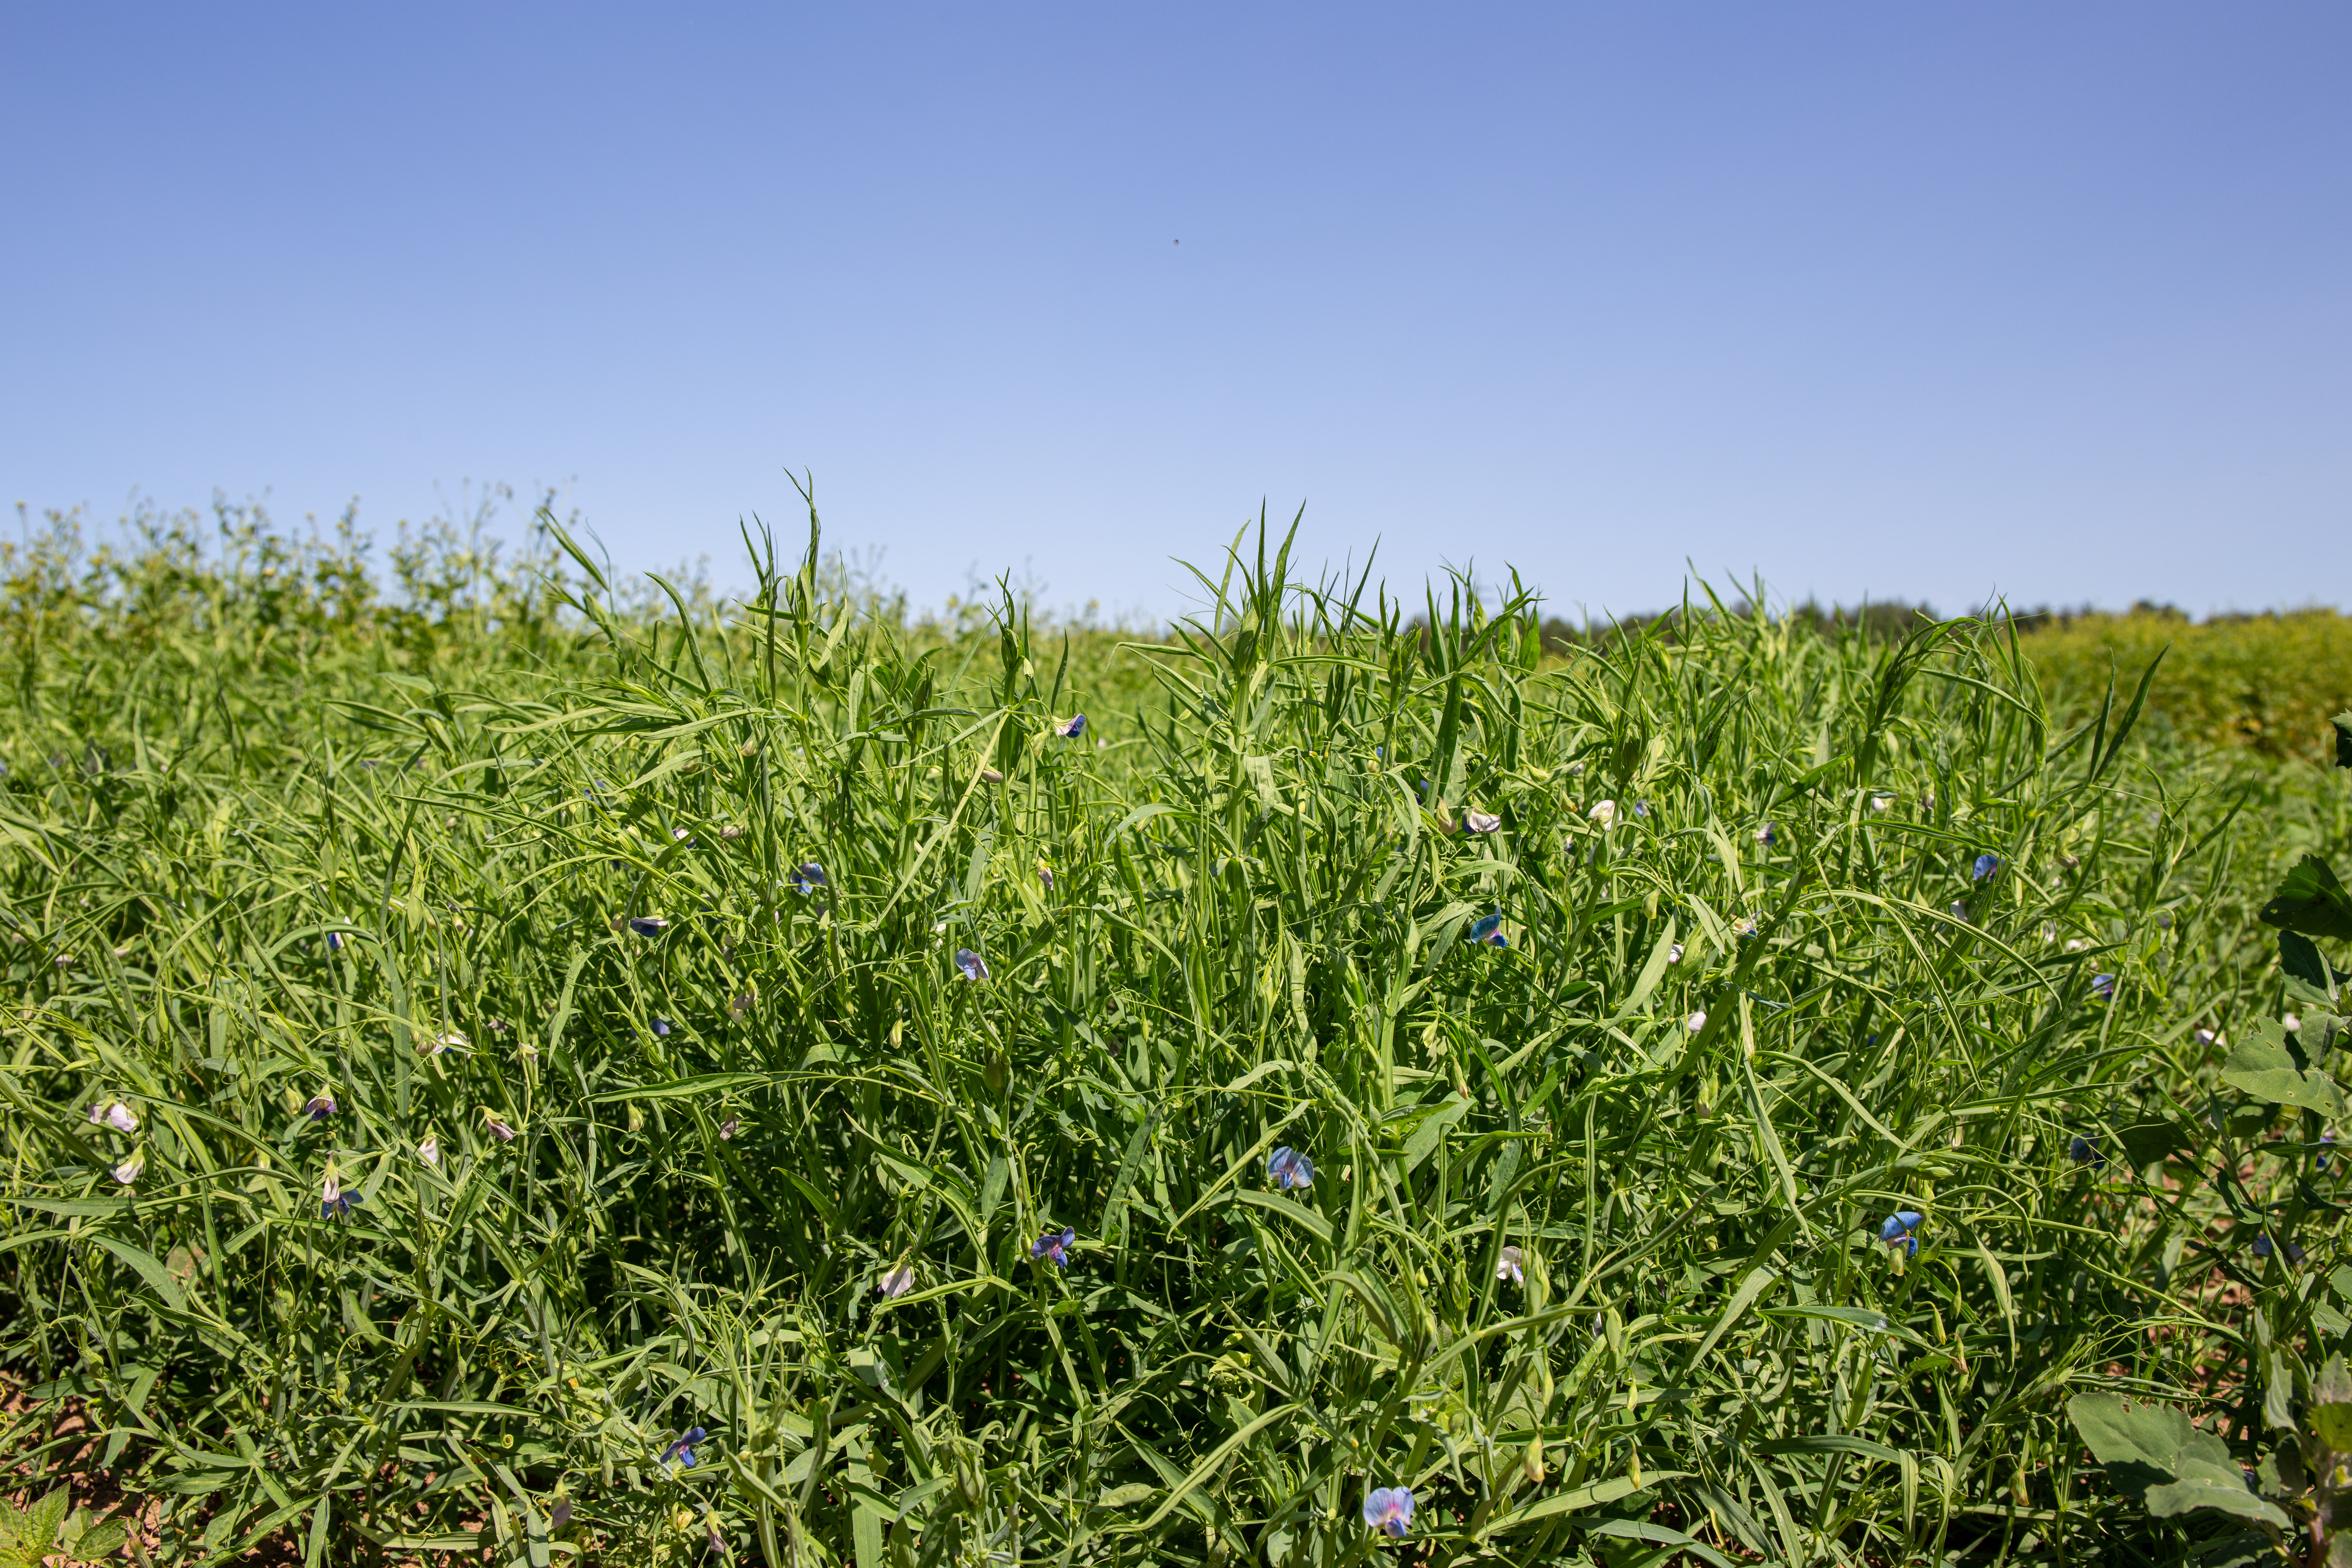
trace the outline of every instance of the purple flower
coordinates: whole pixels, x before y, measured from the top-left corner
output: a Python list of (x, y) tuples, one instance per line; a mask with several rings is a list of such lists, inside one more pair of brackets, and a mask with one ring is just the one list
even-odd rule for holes
[(908, 1294), (916, 1283), (911, 1263), (902, 1262), (880, 1279), (877, 1285), (877, 1290), (887, 1298), (895, 1300)]
[(92, 1104), (88, 1118), (92, 1124), (103, 1122), (124, 1133), (134, 1131), (139, 1124), (138, 1119), (129, 1107), (120, 1100), (109, 1100)]
[(672, 1032), (674, 1026), (671, 1021), (664, 1017), (656, 1016), (650, 1020), (650, 1026), (654, 1035), (660, 1037), (666, 1037)]
[(1045, 1230), (1038, 1240), (1032, 1245), (1031, 1255), (1034, 1259), (1043, 1258), (1050, 1260), (1058, 1268), (1067, 1267), (1067, 1249), (1075, 1243), (1076, 1236), (1074, 1227), (1066, 1227), (1057, 1233), (1050, 1229)]
[(517, 1136), (516, 1130), (485, 1108), (486, 1130), (502, 1142), (510, 1142)]
[(1367, 1494), (1363, 1506), (1363, 1520), (1368, 1526), (1399, 1539), (1405, 1535), (1412, 1519), (1414, 1504), (1411, 1489), (1404, 1487), (1373, 1489)]
[(1508, 946), (1508, 941), (1499, 930), (1503, 917), (1497, 912), (1482, 918), (1473, 924), (1469, 931), (1469, 940), (1474, 943), (1493, 945), (1500, 948)]
[(648, 938), (657, 936), (667, 928), (667, 920), (657, 916), (631, 917), (627, 921), (628, 928), (638, 936)]
[(1307, 1187), (1311, 1184), (1314, 1170), (1311, 1159), (1303, 1152), (1284, 1146), (1276, 1150), (1268, 1160), (1268, 1173), (1278, 1191)]
[(663, 1450), (658, 1462), (667, 1465), (675, 1460), (685, 1468), (692, 1468), (696, 1463), (695, 1447), (706, 1439), (707, 1434), (705, 1429), (698, 1426), (690, 1429)]
[(1916, 1257), (1918, 1243), (1914, 1233), (1923, 1221), (1923, 1215), (1916, 1211), (1898, 1211), (1883, 1222), (1879, 1232), (1882, 1242), (1891, 1247), (1907, 1247), (1906, 1257)]
[[(2330, 1167), (2330, 1154), (2322, 1152), (2317, 1157), (2315, 1163), (2317, 1170), (2326, 1172)], [(2332, 1146), (2336, 1141), (2332, 1132), (2323, 1132), (2320, 1142), (2322, 1145)]]
[(315, 1121), (322, 1121), (336, 1112), (337, 1105), (331, 1089), (323, 1089), (304, 1105), (303, 1110)]
[(341, 1192), (337, 1175), (331, 1171), (325, 1177), (322, 1187), (321, 1220), (349, 1214), (351, 1207), (361, 1201), (357, 1195)]
[(984, 960), (973, 950), (959, 948), (954, 956), (955, 965), (967, 982), (977, 982), (990, 977), (990, 973)]
[(2116, 993), (2116, 977), (2110, 973), (2100, 973), (2093, 975), (2092, 989), (2103, 1000), (2112, 1000)]
[(1082, 735), (1087, 722), (1087, 716), (1080, 711), (1066, 723), (1057, 722), (1054, 727), (1055, 733), (1066, 739), (1076, 739)]
[(2069, 1157), (2075, 1163), (2092, 1165), (2095, 1169), (2103, 1168), (2106, 1162), (2104, 1156), (2100, 1154), (2094, 1141), (2086, 1136), (2075, 1135), (2072, 1140), (2069, 1149)]
[(813, 860), (802, 864), (794, 868), (791, 884), (794, 891), (803, 896), (809, 895), (817, 888), (828, 886), (826, 876), (822, 865)]
[(1052, 891), (1055, 886), (1055, 878), (1053, 869), (1041, 859), (1036, 866), (1042, 885), (1046, 891)]
[(1999, 856), (1990, 853), (1979, 855), (1972, 865), (1972, 880), (1980, 882), (1988, 879), (1999, 870), (2002, 863)]

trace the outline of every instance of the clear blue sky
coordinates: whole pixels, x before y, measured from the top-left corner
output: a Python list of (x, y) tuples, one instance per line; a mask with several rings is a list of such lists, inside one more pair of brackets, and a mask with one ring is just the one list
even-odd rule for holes
[(382, 534), (474, 479), (557, 486), (628, 567), (709, 555), (728, 582), (739, 515), (799, 524), (785, 469), (813, 469), (830, 534), (934, 604), (980, 570), (1028, 567), (1053, 603), (1174, 612), (1186, 586), (1171, 556), (1210, 559), (1247, 513), (1305, 508), (1311, 558), (1360, 557), (1376, 537), (1392, 582), (1448, 563), (1518, 569), (1562, 608), (1651, 608), (1677, 597), (1686, 570), (1762, 574), (1781, 595), (2122, 603), (2150, 595), (2201, 612), (2345, 598), (2352, 525), (2352, 7), (2329, 4), (1278, 5), (32, 5), (0, 4), (0, 500), (119, 513), (135, 490), (172, 506), (263, 494), (282, 519), (359, 505)]

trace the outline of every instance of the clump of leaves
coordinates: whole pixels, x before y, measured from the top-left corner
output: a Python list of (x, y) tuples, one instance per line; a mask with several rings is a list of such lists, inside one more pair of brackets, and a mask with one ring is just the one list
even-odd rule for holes
[(117, 1521), (95, 1521), (88, 1507), (70, 1509), (67, 1488), (58, 1487), (26, 1510), (0, 1500), (0, 1568), (42, 1568), (47, 1561), (61, 1556), (68, 1563), (97, 1563), (119, 1552), (129, 1538), (123, 1526)]

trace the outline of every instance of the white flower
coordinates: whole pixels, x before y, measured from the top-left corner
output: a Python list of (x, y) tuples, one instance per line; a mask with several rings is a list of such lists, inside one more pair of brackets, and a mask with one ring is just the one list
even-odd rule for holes
[(1685, 1026), (1688, 1033), (1695, 1035), (1704, 1029), (1707, 1021), (1707, 1015), (1703, 1011), (1695, 1011), (1687, 1017)]
[(2301, 1026), (2301, 1019), (2297, 1014), (2288, 1013), (2282, 1016), (2281, 1022), (2284, 1029), (2290, 1033), (2299, 1032)]
[(741, 838), (746, 831), (741, 825), (728, 825), (721, 827), (719, 836), (724, 840), (733, 840)]
[(1685, 954), (1684, 943), (1675, 942), (1670, 944), (1667, 955), (1667, 963), (1672, 964), (1679, 964)]
[(119, 1184), (127, 1185), (135, 1182), (143, 1169), (144, 1162), (143, 1151), (135, 1152), (126, 1160), (113, 1167), (111, 1172), (112, 1179)]
[(436, 1135), (428, 1134), (416, 1147), (416, 1152), (419, 1158), (428, 1165), (437, 1169), (440, 1163), (441, 1152)]
[(1605, 799), (1595, 804), (1587, 814), (1594, 824), (1605, 831), (1612, 825), (1616, 811), (1616, 805), (1613, 800)]
[(894, 1300), (903, 1296), (912, 1289), (915, 1280), (911, 1263), (902, 1263), (885, 1276), (877, 1283), (877, 1289), (886, 1297)]
[(110, 1100), (93, 1104), (89, 1112), (89, 1121), (95, 1125), (102, 1121), (125, 1133), (134, 1131), (139, 1125), (139, 1120), (127, 1105), (119, 1100)]
[(1465, 810), (1464, 819), (1466, 831), (1478, 834), (1490, 834), (1498, 830), (1501, 826), (1500, 816), (1474, 811)]
[(1507, 1245), (1500, 1251), (1496, 1275), (1497, 1280), (1506, 1280), (1524, 1286), (1525, 1281), (1523, 1269), (1524, 1255), (1521, 1248), (1515, 1245)]
[(1870, 800), (1871, 808), (1875, 812), (1884, 813), (1891, 809), (1895, 803), (1895, 796), (1890, 794), (1874, 794)]

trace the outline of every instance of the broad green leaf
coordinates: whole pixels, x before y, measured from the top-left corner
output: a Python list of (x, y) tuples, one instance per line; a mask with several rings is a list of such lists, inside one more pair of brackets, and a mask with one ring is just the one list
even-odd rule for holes
[(2286, 1529), (2293, 1523), (2283, 1510), (2246, 1488), (2242, 1477), (2231, 1479), (2216, 1479), (2200, 1475), (2149, 1487), (2144, 1498), (2149, 1513), (2157, 1518), (2170, 1517), (2200, 1509), (2210, 1509), (2238, 1517)]
[(2261, 909), (2260, 917), (2265, 922), (2303, 935), (2352, 941), (2352, 899), (2326, 862), (2315, 854), (2306, 853), (2288, 873), (2273, 899)]
[(2332, 1078), (2298, 1061), (2277, 1021), (2265, 1019), (2258, 1023), (2231, 1054), (2221, 1068), (2221, 1081), (2266, 1102), (2308, 1109), (2331, 1119), (2342, 1115), (2346, 1107), (2343, 1095)]
[(2281, 930), (2278, 934), (2281, 968), (2287, 980), (2290, 992), (2302, 1000), (2322, 1006), (2333, 1006), (2337, 997), (2338, 979), (2315, 945), (2307, 938), (2294, 931)]
[(2167, 1517), (2199, 1508), (2213, 1508), (2238, 1517), (2287, 1525), (2285, 1514), (2248, 1489), (2243, 1474), (2221, 1436), (2194, 1427), (2185, 1412), (2172, 1406), (2151, 1404), (2132, 1405), (2115, 1394), (2082, 1394), (2068, 1402), (2068, 1414), (2080, 1435), (2121, 1491), (2145, 1500), (2152, 1515)]

